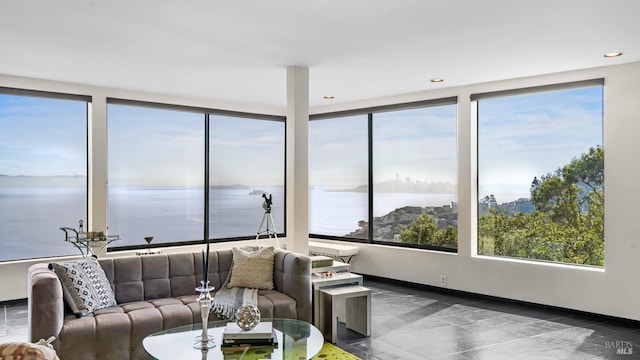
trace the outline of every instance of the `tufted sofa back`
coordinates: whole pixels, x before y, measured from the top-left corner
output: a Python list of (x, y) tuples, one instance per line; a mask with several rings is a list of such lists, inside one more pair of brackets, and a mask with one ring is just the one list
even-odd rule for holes
[[(191, 295), (195, 293), (195, 289), (203, 278), (203, 267), (201, 253), (192, 253), (167, 254), (131, 257), (99, 259), (99, 261), (112, 286), (117, 303), (125, 303), (129, 302)], [(209, 275), (210, 285), (218, 290), (228, 275), (232, 262), (232, 250), (219, 250), (210, 252), (209, 267)]]

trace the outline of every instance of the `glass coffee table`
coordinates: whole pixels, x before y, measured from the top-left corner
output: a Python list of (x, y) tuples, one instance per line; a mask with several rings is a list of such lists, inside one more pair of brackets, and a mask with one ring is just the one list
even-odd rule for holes
[(311, 359), (319, 353), (324, 343), (324, 337), (318, 329), (305, 321), (289, 319), (262, 319), (262, 321), (271, 321), (278, 337), (278, 345), (271, 347), (261, 347), (254, 349), (248, 349), (243, 353), (224, 354), (221, 349), (223, 331), (228, 321), (215, 321), (209, 322), (208, 335), (213, 336), (216, 347), (206, 350), (198, 350), (193, 347), (195, 338), (201, 334), (201, 324), (187, 325), (157, 332), (144, 338), (143, 343), (144, 348), (148, 354), (159, 360), (168, 359), (268, 359)]

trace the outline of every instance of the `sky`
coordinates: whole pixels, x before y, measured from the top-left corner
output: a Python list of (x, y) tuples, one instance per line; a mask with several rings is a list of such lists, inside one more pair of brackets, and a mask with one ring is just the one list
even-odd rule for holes
[[(204, 114), (108, 104), (108, 169), (110, 185), (147, 186), (201, 186), (203, 182)], [(86, 175), (87, 133), (87, 107), (86, 102), (7, 95), (0, 95), (0, 175), (49, 176)], [(211, 185), (245, 184), (251, 186), (283, 185), (284, 171), (284, 122), (247, 119), (211, 115)]]
[(534, 177), (545, 175), (567, 164), (573, 159), (587, 152), (589, 148), (603, 145), (602, 86), (482, 100), (478, 101), (478, 151), (479, 193), (480, 197), (494, 193), (499, 203), (514, 200), (520, 197), (529, 197), (529, 188)]
[(309, 123), (309, 185), (316, 185), (333, 186), (341, 189), (358, 186), (367, 183), (368, 174), (367, 135), (367, 114), (333, 119), (316, 120)]
[(86, 122), (87, 106), (85, 102), (77, 101), (63, 101), (40, 98), (5, 95), (0, 94), (0, 174), (11, 175), (45, 176), (60, 175), (70, 176), (75, 175), (86, 176)]
[(455, 105), (448, 105), (373, 114), (373, 161), (374, 183), (382, 182), (397, 179), (406, 180), (407, 177), (414, 181), (433, 182), (448, 182), (457, 185), (457, 114)]
[[(564, 165), (593, 146), (602, 145), (602, 86), (482, 100), (478, 101), (478, 160), (480, 197), (493, 193), (500, 202), (528, 196), (531, 181)], [(108, 137), (109, 181), (111, 186), (200, 186), (203, 182), (204, 115), (197, 113), (108, 104)], [(58, 100), (7, 95), (0, 95), (0, 174), (39, 176), (64, 175), (86, 175), (86, 104), (80, 101)], [(457, 117), (455, 104), (373, 114), (373, 155), (374, 183), (409, 178), (413, 181), (457, 183)], [(219, 116), (211, 116), (211, 185), (243, 184), (258, 187), (283, 184), (284, 164), (284, 123)], [(367, 114), (342, 118), (318, 120), (310, 122), (310, 185), (359, 186), (367, 183)]]
[[(373, 114), (373, 158), (374, 182), (394, 181), (398, 177), (404, 181), (408, 177), (414, 180), (430, 182), (447, 181), (453, 184), (457, 183), (456, 129), (457, 125), (456, 105), (450, 105)], [(317, 120), (311, 122), (309, 127), (310, 139), (310, 170), (309, 180), (311, 185), (355, 186), (367, 184), (368, 161), (367, 156), (367, 114), (347, 117)]]
[[(109, 104), (108, 109), (108, 129), (109, 182), (115, 186), (125, 185), (168, 186), (203, 186), (204, 156), (204, 114)], [(210, 115), (210, 185), (228, 185), (241, 184), (249, 186), (264, 186), (283, 185), (284, 171), (284, 122), (238, 118), (234, 117)]]

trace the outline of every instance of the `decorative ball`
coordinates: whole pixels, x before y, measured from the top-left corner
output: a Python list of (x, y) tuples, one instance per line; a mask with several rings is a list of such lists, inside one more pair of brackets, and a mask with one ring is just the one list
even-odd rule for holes
[(250, 304), (248, 305), (242, 306), (238, 309), (236, 313), (237, 323), (240, 328), (246, 331), (253, 329), (259, 323), (261, 319), (261, 315), (259, 310), (255, 305)]

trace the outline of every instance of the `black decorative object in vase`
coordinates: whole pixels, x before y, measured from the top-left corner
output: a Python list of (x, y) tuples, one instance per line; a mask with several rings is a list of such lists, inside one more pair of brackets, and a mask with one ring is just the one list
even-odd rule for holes
[(204, 193), (205, 197), (204, 206), (204, 222), (203, 233), (206, 244), (206, 254), (203, 250), (202, 258), (203, 264), (203, 279), (200, 286), (195, 289), (199, 294), (198, 301), (200, 305), (201, 318), (202, 322), (202, 330), (201, 335), (195, 338), (194, 348), (199, 349), (208, 349), (216, 346), (212, 336), (208, 336), (208, 320), (213, 298), (210, 293), (216, 288), (209, 285), (208, 275), (209, 269), (209, 256), (210, 252), (209, 233), (209, 131), (209, 114), (205, 114), (205, 121), (204, 166)]

